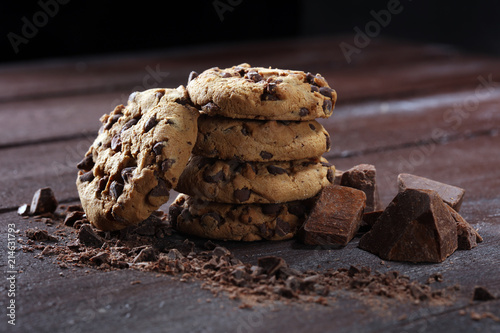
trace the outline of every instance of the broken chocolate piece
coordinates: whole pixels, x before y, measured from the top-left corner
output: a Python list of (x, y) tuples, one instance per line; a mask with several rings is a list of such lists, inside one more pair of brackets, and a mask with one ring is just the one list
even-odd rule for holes
[(146, 246), (148, 247), (143, 248), (139, 253), (133, 260), (133, 263), (144, 262), (149, 262), (156, 261), (157, 259), (154, 249), (150, 246)]
[(80, 242), (81, 243), (87, 246), (97, 247), (101, 247), (104, 243), (105, 242), (103, 238), (96, 234), (93, 230), (90, 225), (83, 224), (79, 230), (78, 238)]
[(33, 240), (43, 242), (58, 242), (58, 238), (49, 234), (47, 230), (42, 230), (32, 229), (30, 228), (25, 231), (26, 236), (30, 239)]
[(248, 200), (250, 198), (251, 192), (247, 187), (245, 187), (241, 189), (236, 189), (234, 192), (234, 198), (240, 202), (244, 202)]
[(77, 168), (81, 170), (87, 171), (91, 170), (94, 165), (92, 154), (90, 154), (86, 156), (77, 164)]
[(83, 218), (85, 214), (83, 211), (72, 211), (66, 215), (64, 222), (63, 221), (64, 225), (72, 227), (75, 223), (77, 221), (83, 219)]
[(456, 223), (457, 231), (458, 250), (470, 250), (475, 247), (476, 247), (478, 242), (482, 242), (482, 238), (474, 228), (457, 212), (450, 206), (446, 204), (446, 206)]
[(487, 301), (494, 300), (495, 298), (495, 296), (490, 293), (486, 288), (480, 286), (476, 286), (474, 289), (473, 300), (476, 301)]
[(456, 223), (438, 194), (431, 190), (406, 189), (394, 198), (369, 232), (362, 237), (359, 243), (360, 248), (375, 254), (385, 260), (417, 262), (442, 262), (457, 249), (457, 232)]
[(52, 213), (57, 209), (58, 203), (55, 197), (54, 193), (51, 188), (47, 187), (48, 188), (42, 188), (36, 191), (33, 197), (30, 210), (30, 215), (37, 215), (45, 213)]
[(278, 272), (280, 268), (284, 268), (288, 266), (283, 258), (279, 257), (271, 256), (264, 256), (266, 257), (262, 257), (258, 258), (258, 266), (262, 268), (262, 273), (267, 275), (270, 276), (274, 275)]
[(365, 213), (382, 209), (382, 205), (380, 201), (376, 181), (376, 170), (373, 165), (365, 164), (360, 164), (344, 172), (341, 179), (340, 185), (354, 188), (363, 191), (366, 195), (366, 204)]
[(336, 168), (335, 172), (335, 176), (333, 184), (337, 185), (341, 185), (341, 181), (344, 171), (338, 170)]
[(326, 187), (321, 191), (317, 200), (302, 228), (299, 235), (305, 244), (314, 245), (336, 245), (345, 246), (355, 235), (361, 223), (362, 214), (365, 207), (366, 195), (362, 191), (352, 188), (335, 185), (331, 185)]
[(408, 188), (419, 189), (427, 189), (436, 191), (443, 201), (445, 202), (458, 212), (462, 203), (465, 192), (465, 190), (461, 188), (432, 180), (426, 178), (408, 174), (402, 174), (398, 175), (398, 182), (399, 192), (401, 192)]
[(368, 212), (370, 213), (364, 213), (362, 218), (362, 222), (360, 227), (359, 232), (364, 233), (370, 230), (376, 222), (378, 218), (382, 215), (383, 211), (381, 210), (377, 210), (379, 211)]
[(22, 216), (26, 216), (30, 215), (30, 205), (26, 204), (24, 204), (20, 206), (17, 211), (18, 215)]

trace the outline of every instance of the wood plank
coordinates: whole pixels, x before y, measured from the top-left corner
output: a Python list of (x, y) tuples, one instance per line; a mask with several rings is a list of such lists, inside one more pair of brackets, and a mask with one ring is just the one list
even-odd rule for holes
[(425, 47), (416, 43), (376, 39), (355, 58), (351, 64), (347, 63), (339, 47), (341, 41), (352, 41), (352, 35), (317, 39), (305, 39), (270, 42), (259, 42), (241, 45), (226, 45), (214, 48), (183, 49), (172, 51), (93, 59), (62, 60), (58, 59), (47, 62), (0, 67), (0, 101), (17, 100), (23, 98), (35, 98), (73, 94), (82, 94), (120, 90), (143, 90), (155, 84), (162, 84), (167, 77), (179, 84), (185, 84), (187, 76), (191, 70), (201, 70), (215, 66), (226, 67), (245, 61), (257, 65), (290, 68), (321, 72), (340, 93), (344, 101), (377, 98), (385, 96), (414, 95), (420, 90), (428, 92), (448, 86), (456, 89), (461, 87), (470, 88), (469, 81), (475, 79), (479, 71), (496, 75), (500, 74), (499, 61), (485, 57), (462, 56), (457, 51), (443, 46)]

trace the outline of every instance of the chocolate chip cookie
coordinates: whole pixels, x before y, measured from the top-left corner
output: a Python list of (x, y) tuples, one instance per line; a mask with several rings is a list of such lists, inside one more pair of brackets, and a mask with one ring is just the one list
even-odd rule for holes
[(193, 156), (180, 177), (176, 190), (204, 200), (225, 203), (276, 203), (301, 200), (315, 196), (321, 189), (334, 181), (335, 168), (323, 158), (314, 158), (290, 161), (272, 162), (247, 162), (236, 160), (222, 160), (207, 158), (199, 156)]
[(224, 159), (238, 159), (246, 161), (284, 161), (309, 158), (320, 156), (329, 150), (331, 145), (330, 136), (323, 126), (316, 121), (282, 121), (244, 120), (221, 117), (212, 117), (202, 114), (198, 120), (198, 139), (192, 153), (201, 156)]
[(184, 194), (180, 194), (169, 208), (169, 221), (174, 228), (180, 232), (201, 237), (221, 240), (254, 241), (263, 239), (272, 240), (282, 240), (292, 238), (302, 224), (311, 205), (311, 200), (290, 202), (279, 204), (250, 204), (238, 205), (208, 202), (190, 197)]
[(337, 94), (320, 74), (305, 73), (301, 71), (253, 67), (248, 64), (242, 64), (231, 68), (221, 69), (216, 67), (207, 70), (198, 75), (193, 72), (190, 76), (187, 88), (192, 101), (205, 113), (211, 115), (219, 115), (231, 118), (261, 119), (268, 120), (292, 120), (303, 121), (329, 117), (332, 113), (336, 100)]
[(102, 230), (116, 230), (142, 221), (168, 200), (170, 189), (177, 184), (178, 179), (188, 161), (197, 136), (197, 120), (199, 113), (190, 103), (186, 88), (181, 86), (176, 89), (153, 89), (131, 94), (127, 106), (119, 105), (112, 112), (101, 117), (102, 126), (97, 137), (83, 159), (78, 165), (79, 170), (76, 182), (82, 205), (89, 220), (94, 226)]

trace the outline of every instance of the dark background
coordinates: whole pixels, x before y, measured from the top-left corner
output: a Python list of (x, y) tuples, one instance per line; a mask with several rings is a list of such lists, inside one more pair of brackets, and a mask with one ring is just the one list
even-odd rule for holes
[[(8, 0), (0, 3), (0, 24), (2, 37), (0, 61), (6, 62), (53, 57), (104, 54), (126, 51), (175, 49), (180, 47), (224, 43), (238, 43), (250, 40), (261, 40), (354, 33), (354, 27), (359, 27), (363, 32), (367, 23), (374, 20), (371, 13), (386, 9), (389, 1), (369, 0), (339, 1), (317, 0), (268, 1), (236, 0), (180, 1), (100, 1), (58, 0), (67, 4), (59, 4), (57, 0), (21, 1)], [(392, 16), (389, 24), (381, 29), (380, 34), (399, 38), (450, 44), (462, 49), (483, 53), (500, 54), (500, 1), (435, 1), (401, 0), (402, 12)], [(17, 54), (8, 38), (14, 34), (22, 37), (26, 20), (33, 24), (36, 18), (41, 20), (33, 35), (26, 39), (27, 43), (19, 44)], [(39, 14), (44, 10), (41, 3), (46, 4), (54, 15)]]

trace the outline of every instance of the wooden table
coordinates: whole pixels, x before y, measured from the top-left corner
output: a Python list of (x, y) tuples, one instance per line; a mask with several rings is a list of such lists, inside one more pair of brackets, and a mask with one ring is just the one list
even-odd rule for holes
[[(7, 225), (13, 223), (23, 236), (25, 229), (34, 225), (16, 214), (17, 206), (29, 201), (38, 188), (51, 186), (62, 204), (78, 201), (75, 185), (76, 164), (85, 153), (99, 127), (98, 118), (126, 100), (129, 92), (156, 87), (175, 87), (186, 82), (189, 72), (215, 66), (224, 67), (244, 62), (255, 65), (298, 69), (322, 73), (339, 94), (338, 104), (332, 117), (321, 121), (332, 135), (334, 148), (325, 156), (342, 171), (360, 163), (374, 164), (377, 169), (381, 196), (385, 205), (396, 195), (396, 176), (403, 171), (466, 188), (466, 197), (460, 213), (484, 236), (484, 242), (471, 251), (457, 251), (442, 264), (415, 264), (391, 262), (381, 265), (379, 258), (357, 248), (358, 237), (343, 249), (323, 251), (303, 248), (295, 241), (224, 244), (244, 261), (254, 263), (261, 255), (280, 255), (296, 269), (331, 268), (366, 266), (379, 271), (397, 270), (422, 283), (434, 272), (443, 274), (442, 286), (460, 285), (455, 303), (445, 306), (392, 304), (375, 309), (349, 296), (328, 307), (277, 304), (240, 310), (238, 301), (221, 296), (215, 298), (207, 291), (200, 289), (201, 282), (183, 283), (169, 277), (131, 270), (105, 272), (94, 269), (61, 269), (52, 258), (38, 259), (31, 253), (16, 252), (16, 330), (20, 332), (241, 332), (325, 332), (500, 332), (500, 323), (488, 317), (479, 321), (471, 319), (471, 313), (490, 313), (500, 318), (500, 299), (484, 302), (471, 302), (473, 287), (480, 284), (500, 298), (500, 82), (500, 59), (477, 54), (466, 54), (442, 45), (429, 45), (376, 38), (347, 64), (339, 48), (340, 41), (352, 43), (353, 35), (327, 38), (278, 41), (210, 48), (197, 47), (162, 52), (73, 59), (57, 59), (0, 66), (0, 228), (1, 238), (0, 265), (7, 276)], [(6, 314), (8, 283), (2, 277), (0, 307)], [(6, 331), (8, 317), (2, 313), (0, 331)]]

